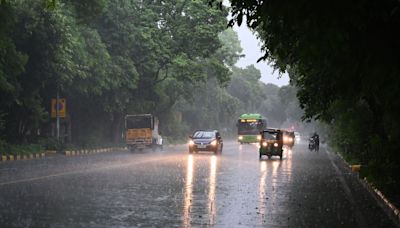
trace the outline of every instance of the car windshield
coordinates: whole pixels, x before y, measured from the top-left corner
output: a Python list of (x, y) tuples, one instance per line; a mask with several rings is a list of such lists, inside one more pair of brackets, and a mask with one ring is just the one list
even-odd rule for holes
[(193, 134), (193, 138), (214, 138), (215, 134), (214, 132), (208, 131), (198, 131)]
[(271, 140), (276, 140), (277, 138), (277, 132), (271, 132), (265, 131), (264, 134), (264, 139)]
[(240, 122), (239, 120), (238, 127), (238, 134), (259, 134), (260, 130), (262, 130), (265, 128), (265, 124), (261, 121), (247, 122)]

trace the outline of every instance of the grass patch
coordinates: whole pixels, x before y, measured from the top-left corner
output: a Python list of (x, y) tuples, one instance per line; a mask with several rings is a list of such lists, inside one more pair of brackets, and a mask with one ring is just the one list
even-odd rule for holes
[(2, 145), (2, 147), (0, 149), (2, 155), (24, 155), (33, 154), (42, 153), (46, 150), (42, 146), (38, 144), (22, 145), (11, 145), (7, 144), (9, 145)]

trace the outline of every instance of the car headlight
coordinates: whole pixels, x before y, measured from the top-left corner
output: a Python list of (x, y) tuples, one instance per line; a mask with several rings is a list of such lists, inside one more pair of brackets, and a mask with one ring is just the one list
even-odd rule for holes
[(194, 145), (194, 141), (193, 140), (189, 140), (189, 143), (188, 141), (189, 146), (193, 146)]
[(261, 138), (261, 135), (257, 135), (257, 140), (261, 140), (262, 136)]
[(278, 147), (278, 143), (274, 143), (274, 146), (277, 147)]
[(262, 145), (263, 147), (267, 147), (268, 143), (267, 142), (263, 142)]
[(211, 143), (212, 146), (216, 146), (217, 144), (217, 140), (213, 140)]
[(293, 138), (289, 137), (288, 140), (289, 142), (293, 142)]
[(289, 139), (286, 135), (285, 137), (284, 135), (283, 140), (285, 142), (289, 141)]
[(239, 140), (243, 140), (243, 136), (239, 136), (238, 138)]

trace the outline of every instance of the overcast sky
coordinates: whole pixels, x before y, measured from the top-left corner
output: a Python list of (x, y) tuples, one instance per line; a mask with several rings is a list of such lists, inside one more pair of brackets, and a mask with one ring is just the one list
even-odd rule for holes
[(249, 65), (254, 64), (261, 72), (262, 76), (261, 81), (267, 83), (271, 83), (275, 84), (279, 86), (288, 85), (289, 83), (289, 78), (287, 74), (284, 74), (278, 79), (279, 74), (276, 70), (273, 74), (273, 67), (269, 66), (267, 62), (262, 61), (262, 62), (257, 63), (257, 60), (263, 55), (260, 50), (259, 42), (255, 36), (247, 27), (244, 22), (240, 27), (235, 25), (234, 29), (238, 34), (245, 57), (241, 58), (236, 65), (239, 67), (243, 68)]

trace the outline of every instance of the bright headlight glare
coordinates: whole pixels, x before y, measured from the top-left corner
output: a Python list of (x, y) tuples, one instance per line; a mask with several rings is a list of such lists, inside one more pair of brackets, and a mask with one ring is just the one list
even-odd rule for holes
[(277, 147), (278, 147), (278, 143), (274, 143), (274, 146)]
[(265, 147), (269, 144), (267, 142), (263, 142), (262, 145), (264, 147)]
[(241, 140), (243, 139), (243, 136), (239, 136), (238, 139)]
[(217, 145), (217, 141), (215, 140), (214, 139), (211, 143), (212, 146), (216, 146)]
[(257, 140), (261, 140), (262, 136), (261, 138), (261, 135), (257, 135)]
[(283, 139), (283, 141), (286, 141), (284, 142), (288, 141), (288, 137), (286, 136), (284, 136)]
[(193, 140), (189, 140), (189, 143), (188, 141), (189, 146), (190, 146), (194, 145), (194, 141)]

